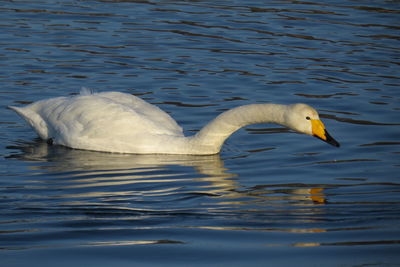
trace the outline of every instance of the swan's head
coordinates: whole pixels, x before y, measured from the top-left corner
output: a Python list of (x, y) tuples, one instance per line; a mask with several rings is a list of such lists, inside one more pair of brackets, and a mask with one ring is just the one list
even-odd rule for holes
[(324, 125), (320, 119), (317, 111), (313, 108), (305, 104), (295, 104), (289, 106), (288, 111), (285, 118), (287, 123), (289, 127), (299, 132), (314, 136), (334, 146), (339, 147), (340, 145), (327, 131)]

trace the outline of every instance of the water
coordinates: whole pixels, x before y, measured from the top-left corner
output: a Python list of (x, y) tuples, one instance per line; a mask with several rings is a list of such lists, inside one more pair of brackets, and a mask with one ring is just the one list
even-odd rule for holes
[[(399, 266), (400, 224), (400, 177), (399, 32), (398, 19), (400, 8), (398, 1), (327, 1), (323, 2), (257, 1), (64, 1), (2, 1), (0, 7), (0, 117), (0, 251), (2, 266), (83, 266), (89, 263), (98, 266), (365, 266)], [(226, 143), (220, 155), (199, 157), (193, 156), (125, 155), (80, 151), (49, 145), (37, 139), (35, 133), (6, 105), (23, 105), (40, 99), (78, 93), (82, 85), (100, 91), (115, 90), (138, 95), (168, 111), (189, 134), (196, 132), (208, 121), (224, 110), (247, 103), (308, 103), (319, 110), (329, 131), (343, 146), (338, 149), (310, 137), (297, 134), (277, 125), (254, 125), (238, 131)]]

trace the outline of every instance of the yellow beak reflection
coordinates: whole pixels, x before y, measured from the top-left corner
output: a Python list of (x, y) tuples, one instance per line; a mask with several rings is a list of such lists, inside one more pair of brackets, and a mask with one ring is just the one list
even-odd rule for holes
[(324, 125), (321, 120), (317, 119), (311, 119), (312, 129), (312, 134), (316, 137), (334, 146), (339, 147), (340, 145), (326, 130)]

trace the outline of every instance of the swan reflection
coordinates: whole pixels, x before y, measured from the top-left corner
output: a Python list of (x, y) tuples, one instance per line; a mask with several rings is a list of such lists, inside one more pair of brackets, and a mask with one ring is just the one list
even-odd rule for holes
[[(196, 188), (188, 193), (224, 197), (219, 199), (219, 205), (230, 205), (234, 204), (247, 205), (251, 203), (262, 201), (268, 203), (285, 202), (292, 206), (308, 204), (313, 205), (326, 203), (324, 189), (320, 187), (316, 188), (298, 184), (290, 185), (286, 184), (281, 186), (261, 185), (249, 190), (243, 189), (235, 179), (236, 175), (231, 173), (225, 166), (219, 155), (198, 156), (194, 155), (165, 155), (149, 154), (143, 155), (106, 153), (72, 149), (61, 146), (53, 146), (41, 141), (12, 147), (23, 152), (8, 157), (16, 158), (25, 161), (42, 162), (47, 164), (32, 164), (30, 168), (52, 180), (40, 184), (66, 189), (86, 188), (86, 193), (79, 192), (74, 195), (96, 196), (101, 197), (114, 195), (144, 194), (158, 196), (164, 194), (172, 194), (176, 187), (195, 183)], [(95, 189), (116, 186), (126, 186), (134, 184), (157, 184), (169, 184), (173, 188), (163, 186), (161, 190), (157, 187), (129, 186), (129, 192), (121, 192), (121, 187), (116, 190), (105, 190)], [(191, 171), (192, 167), (196, 172)]]
[[(200, 186), (207, 191), (207, 194), (216, 195), (225, 194), (236, 194), (238, 187), (237, 182), (232, 179), (235, 175), (227, 171), (219, 155), (200, 156), (192, 155), (173, 155), (151, 154), (142, 155), (132, 154), (107, 153), (72, 149), (61, 146), (57, 146), (49, 145), (45, 142), (37, 140), (37, 142), (25, 144), (13, 147), (23, 152), (20, 154), (15, 154), (9, 157), (26, 161), (41, 162), (46, 162), (51, 164), (35, 164), (29, 167), (33, 170), (42, 172), (46, 174), (56, 175), (57, 179), (66, 178), (74, 182), (67, 185), (63, 185), (64, 188), (69, 188), (105, 186), (119, 185), (137, 183), (154, 183), (158, 182), (162, 183), (171, 182), (197, 181), (209, 184)], [(192, 172), (178, 167), (189, 167), (194, 169), (196, 174), (194, 178)]]

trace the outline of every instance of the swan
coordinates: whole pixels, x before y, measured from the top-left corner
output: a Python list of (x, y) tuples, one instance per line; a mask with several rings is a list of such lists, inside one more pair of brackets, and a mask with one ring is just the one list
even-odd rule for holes
[(79, 94), (74, 96), (52, 98), (38, 101), (24, 107), (8, 106), (18, 114), (35, 130), (39, 137), (51, 143), (77, 149), (119, 153), (152, 154), (176, 154), (209, 155), (219, 153), (224, 142), (229, 136), (240, 128), (250, 124), (263, 123), (276, 123), (290, 128), (295, 131), (316, 137), (334, 146), (339, 147), (339, 143), (327, 132), (315, 109), (305, 104), (282, 105), (278, 104), (253, 104), (240, 106), (224, 112), (218, 116), (193, 136), (184, 136), (182, 129), (171, 116), (157, 107), (131, 94), (116, 92), (107, 92), (95, 93), (84, 90)]

